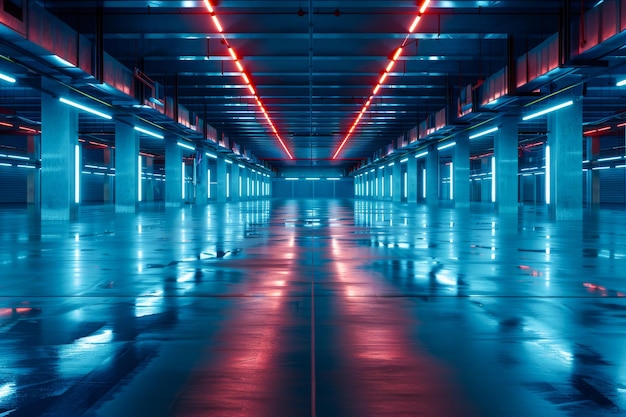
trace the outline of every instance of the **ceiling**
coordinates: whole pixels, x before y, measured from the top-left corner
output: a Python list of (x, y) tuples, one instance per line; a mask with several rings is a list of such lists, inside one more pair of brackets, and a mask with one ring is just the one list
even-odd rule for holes
[[(127, 1), (43, 0), (38, 3), (95, 44), (101, 41), (104, 50), (131, 70), (135, 68), (165, 87), (166, 93), (176, 98), (183, 106), (278, 170), (293, 166), (332, 166), (349, 170), (434, 113), (455, 103), (461, 89), (469, 84), (476, 85), (558, 31), (565, 14), (574, 22), (598, 1), (534, 0), (514, 1), (432, 0), (413, 34), (406, 36), (423, 1), (407, 0), (221, 0), (211, 2), (225, 32), (220, 36), (203, 1)], [(585, 122), (590, 123), (622, 114), (623, 93), (614, 86), (615, 72), (594, 68), (594, 76), (589, 79), (585, 101)], [(33, 121), (41, 120), (35, 80), (17, 87), (2, 87), (3, 107)], [(1, 50), (29, 68), (21, 76), (34, 78), (38, 72), (72, 78), (71, 72), (65, 72), (4, 40)], [(404, 44), (403, 52), (337, 159), (332, 159), (397, 48)], [(293, 159), (281, 147), (229, 54), (227, 44), (235, 51)], [(96, 118), (81, 115), (81, 133), (112, 141), (113, 124)], [(612, 70), (619, 72), (623, 61), (616, 47), (606, 58)], [(111, 104), (116, 97), (86, 85), (79, 88)], [(159, 141), (142, 140), (142, 148), (157, 153), (164, 152)], [(534, 125), (524, 127), (530, 132), (545, 129)]]

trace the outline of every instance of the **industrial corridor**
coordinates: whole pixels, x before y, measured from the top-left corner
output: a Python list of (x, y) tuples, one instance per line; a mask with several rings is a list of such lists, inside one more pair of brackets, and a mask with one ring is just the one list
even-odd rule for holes
[(582, 222), (551, 221), (545, 207), (527, 207), (510, 216), (494, 214), (492, 208), (476, 205), (467, 210), (358, 200), (302, 199), (257, 201), (164, 209), (162, 205), (145, 206), (140, 214), (115, 214), (112, 206), (84, 206), (75, 222), (40, 222), (21, 209), (0, 211), (1, 240), (0, 323), (0, 415), (21, 416), (456, 416), (616, 416), (626, 411), (626, 373), (623, 368), (626, 310), (626, 214), (622, 211), (587, 211)]

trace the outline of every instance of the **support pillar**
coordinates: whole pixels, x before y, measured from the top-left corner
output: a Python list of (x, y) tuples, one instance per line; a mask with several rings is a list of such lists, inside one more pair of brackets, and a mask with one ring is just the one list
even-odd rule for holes
[[(27, 200), (29, 212), (33, 212), (38, 213), (41, 206), (41, 188), (40, 184), (41, 176), (40, 170), (34, 169), (27, 172)], [(29, 135), (27, 138), (27, 149), (29, 157), (39, 160), (40, 158), (40, 146), (41, 142), (39, 134), (38, 136)]]
[(153, 175), (154, 173), (154, 157), (145, 157), (145, 170), (146, 174), (152, 174), (146, 176), (146, 180), (144, 180), (144, 201), (149, 202), (154, 202), (155, 196), (154, 198), (155, 184), (155, 179)]
[(419, 181), (418, 172), (418, 160), (412, 155), (410, 155), (407, 164), (407, 175), (408, 187), (407, 202), (411, 204), (416, 204), (418, 200), (418, 185)]
[(167, 137), (165, 141), (165, 207), (181, 207), (183, 202), (182, 195), (182, 179), (183, 181), (182, 156), (181, 147), (177, 145), (177, 139)]
[(430, 145), (428, 149), (428, 154), (426, 157), (426, 203), (429, 205), (438, 205), (439, 187), (439, 152), (437, 149), (436, 145)]
[(138, 184), (139, 178), (139, 136), (129, 120), (115, 120), (115, 166), (116, 170), (115, 183), (115, 209), (116, 213), (135, 213), (137, 209), (138, 195), (139, 188)]
[(582, 183), (581, 179), (582, 153), (581, 141), (582, 137), (582, 97), (573, 97), (574, 104), (549, 114), (548, 119), (548, 144), (550, 151), (549, 162), (546, 160), (546, 175), (549, 179), (550, 189), (550, 211), (555, 220), (582, 220), (583, 215), (582, 204)]
[(496, 184), (496, 206), (498, 213), (503, 214), (518, 213), (519, 182), (518, 171), (518, 126), (517, 121), (509, 120), (504, 120), (495, 135), (494, 146), (495, 168), (495, 176), (492, 172), (492, 179)]
[(200, 158), (195, 168), (196, 170), (196, 204), (204, 206), (204, 205), (208, 204), (209, 187), (208, 168), (208, 159), (209, 157), (205, 155), (204, 151), (197, 152), (197, 157)]
[(216, 161), (216, 183), (217, 181), (216, 194), (217, 192), (216, 198), (218, 203), (223, 203), (227, 201), (227, 187), (230, 187), (227, 184), (227, 168), (225, 160), (222, 158), (218, 158)]
[[(593, 170), (587, 171), (588, 177), (588, 201), (591, 208), (595, 210), (600, 209), (600, 170)], [(588, 137), (587, 143), (591, 145), (588, 148), (589, 161), (597, 161), (600, 154), (600, 137), (598, 136)]]
[(397, 202), (402, 202), (402, 195), (403, 191), (402, 186), (402, 178), (401, 165), (399, 161), (396, 161), (392, 168), (392, 172), (391, 170), (393, 180), (392, 183), (392, 191), (393, 189), (392, 201)]
[(240, 201), (240, 197), (243, 187), (243, 183), (240, 176), (241, 168), (236, 164), (231, 165), (231, 177), (230, 175), (231, 181), (231, 201), (236, 202)]
[[(49, 92), (57, 90), (57, 84), (45, 78), (41, 78), (42, 88), (41, 112), (42, 118), (41, 153), (41, 220), (68, 220), (76, 218), (78, 205), (76, 195), (77, 188), (75, 183), (76, 175), (75, 171), (76, 151), (78, 144), (78, 116), (76, 110), (62, 103)], [(80, 146), (78, 154), (80, 157)]]
[[(115, 176), (111, 175), (107, 175), (104, 182), (103, 193), (103, 200), (105, 204), (114, 203)], [(114, 158), (114, 150), (112, 147), (108, 147), (103, 150), (103, 165), (109, 168), (109, 172), (114, 172), (110, 169), (115, 167)]]
[(250, 169), (240, 169), (240, 176), (242, 180), (242, 193), (241, 200), (245, 201), (249, 200), (250, 188)]
[(470, 153), (469, 140), (467, 135), (463, 134), (458, 136), (457, 135), (453, 158), (452, 181), (453, 198), (455, 208), (470, 208), (470, 189), (471, 185), (470, 180)]

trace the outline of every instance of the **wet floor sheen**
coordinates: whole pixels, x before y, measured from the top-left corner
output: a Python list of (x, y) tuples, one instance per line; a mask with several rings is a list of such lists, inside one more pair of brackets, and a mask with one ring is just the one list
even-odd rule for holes
[(110, 207), (82, 207), (79, 221), (39, 224), (21, 210), (0, 207), (0, 416), (437, 416), (613, 416), (626, 414), (626, 212), (605, 210), (587, 214), (584, 222), (552, 223), (543, 208), (524, 208), (516, 218), (495, 216), (488, 208), (475, 207), (470, 211), (357, 201), (307, 200), (303, 201), (269, 201), (164, 210), (158, 207), (144, 207), (138, 215), (115, 215)]

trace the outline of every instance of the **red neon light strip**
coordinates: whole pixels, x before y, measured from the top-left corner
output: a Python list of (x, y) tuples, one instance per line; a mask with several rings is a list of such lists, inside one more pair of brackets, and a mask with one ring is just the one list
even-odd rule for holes
[(203, 0), (210, 14), (215, 27), (219, 33), (221, 33), (225, 44), (232, 59), (236, 65), (250, 92), (254, 97), (259, 109), (265, 117), (276, 138), (290, 159), (294, 159), (291, 153), (275, 127), (269, 115), (265, 109), (261, 100), (257, 94), (256, 90), (237, 55), (235, 51), (229, 43), (223, 33), (223, 28), (220, 23), (219, 19), (215, 12), (210, 0)]
[(19, 129), (29, 132), (34, 133), (41, 133), (41, 131), (29, 128), (28, 127), (18, 126), (18, 130)]
[[(584, 135), (589, 135), (606, 131), (611, 130), (611, 126), (607, 126), (605, 127), (582, 132), (584, 133), (582, 134)], [(617, 127), (621, 127), (625, 125), (626, 125), (626, 124), (620, 124), (622, 125), (617, 125)]]
[(373, 90), (373, 94), (369, 98), (358, 114), (356, 119), (350, 128), (347, 135), (345, 136), (337, 150), (331, 159), (335, 160), (356, 128), (363, 115), (370, 105), (374, 96), (376, 96), (402, 53), (404, 47), (407, 43), (411, 34), (415, 31), (423, 15), (427, 9), (430, 2), (430, 0), (424, 0), (420, 8), (418, 13), (410, 27), (408, 33), (401, 46), (396, 49), (393, 56), (387, 66)]

